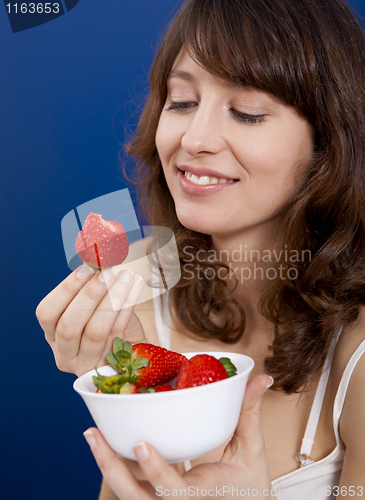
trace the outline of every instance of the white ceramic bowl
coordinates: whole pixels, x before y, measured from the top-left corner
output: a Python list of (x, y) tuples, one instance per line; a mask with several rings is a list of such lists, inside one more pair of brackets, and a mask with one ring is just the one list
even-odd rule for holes
[[(120, 455), (129, 459), (136, 460), (133, 448), (139, 441), (144, 441), (154, 446), (169, 463), (180, 462), (197, 458), (219, 446), (229, 439), (237, 425), (248, 377), (254, 366), (254, 361), (245, 355), (223, 352), (207, 352), (217, 358), (229, 357), (237, 369), (237, 375), (224, 380), (202, 386), (168, 392), (121, 395), (97, 393), (92, 378), (96, 373), (94, 369), (75, 380), (73, 387), (80, 394), (87, 406), (97, 426), (110, 446)], [(109, 376), (116, 372), (111, 366), (98, 368), (99, 373)], [(183, 353), (188, 358), (204, 353)]]

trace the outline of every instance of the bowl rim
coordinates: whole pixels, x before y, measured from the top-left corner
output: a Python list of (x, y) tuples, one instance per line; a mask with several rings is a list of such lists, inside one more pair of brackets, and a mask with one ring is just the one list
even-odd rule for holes
[[(213, 383), (184, 389), (176, 390), (179, 392), (191, 394), (191, 391), (213, 390), (209, 389), (216, 384), (229, 384), (232, 380), (236, 380), (245, 376), (251, 372), (255, 365), (254, 359), (244, 354), (231, 352), (215, 351), (200, 351), (198, 352), (185, 352), (180, 354), (191, 357), (201, 354), (208, 354), (218, 358), (224, 357), (237, 356), (247, 361), (247, 366), (239, 373), (233, 376)], [(117, 394), (97, 393), (95, 387), (95, 392), (78, 387), (82, 380), (96, 374), (95, 368), (85, 373), (76, 379), (73, 384), (73, 389), (81, 396), (85, 396), (100, 399), (112, 398), (118, 401), (121, 399), (114, 396), (122, 396), (124, 400), (131, 398), (136, 399), (136, 394)], [(173, 391), (166, 391), (155, 393), (153, 393), (154, 397), (170, 397), (177, 394), (175, 390)], [(101, 370), (107, 368), (113, 370), (117, 373), (113, 367), (109, 365), (105, 365), (97, 368), (102, 375)], [(144, 397), (150, 397), (152, 393), (141, 393), (137, 395), (139, 400)], [(170, 383), (166, 383), (167, 386)]]

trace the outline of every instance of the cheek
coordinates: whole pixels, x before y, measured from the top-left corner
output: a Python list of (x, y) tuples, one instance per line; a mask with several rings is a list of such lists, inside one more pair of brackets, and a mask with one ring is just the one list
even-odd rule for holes
[(162, 157), (164, 156), (164, 152), (165, 144), (163, 131), (163, 127), (161, 127), (161, 119), (160, 119), (156, 132), (155, 141), (157, 150), (161, 161), (162, 161)]
[(173, 121), (167, 119), (167, 117), (161, 116), (157, 130), (155, 139), (157, 151), (158, 151), (160, 159), (164, 166), (170, 159), (179, 144), (179, 132), (173, 122)]
[(280, 183), (284, 184), (293, 182), (293, 178), (297, 178), (306, 167), (310, 161), (313, 151), (313, 146), (312, 133), (310, 129), (305, 127), (291, 127), (286, 124), (286, 126), (269, 127), (258, 130), (250, 136), (246, 136), (243, 145), (241, 140), (241, 147), (236, 149), (235, 155), (251, 180), (258, 180), (276, 185)]

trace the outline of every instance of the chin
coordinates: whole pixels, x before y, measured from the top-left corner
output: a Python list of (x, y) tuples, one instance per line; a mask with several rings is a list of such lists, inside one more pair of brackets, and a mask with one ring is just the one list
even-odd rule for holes
[(196, 232), (212, 236), (220, 234), (221, 232), (226, 233), (229, 228), (227, 226), (227, 221), (222, 221), (221, 225), (216, 218), (212, 218), (212, 216), (205, 217), (195, 211), (194, 213), (184, 213), (178, 212), (177, 215), (179, 222), (186, 228)]
[(186, 228), (200, 233), (207, 234), (211, 234), (211, 230), (213, 229), (211, 220), (209, 221), (202, 220), (202, 217), (199, 217), (196, 212), (189, 213), (178, 211), (177, 216), (180, 223)]

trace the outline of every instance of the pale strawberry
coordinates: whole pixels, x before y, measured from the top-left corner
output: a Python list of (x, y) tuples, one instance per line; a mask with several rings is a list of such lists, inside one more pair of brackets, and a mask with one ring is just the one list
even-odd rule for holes
[(128, 383), (124, 383), (119, 390), (119, 394), (135, 394), (139, 393), (140, 386), (136, 383), (130, 383), (126, 382)]
[(101, 214), (90, 213), (86, 219), (84, 224), (76, 240), (75, 247), (76, 251), (80, 257), (85, 263), (98, 268), (105, 268), (120, 264), (127, 258), (129, 247), (128, 239), (123, 226), (118, 221), (107, 221), (103, 219)]

